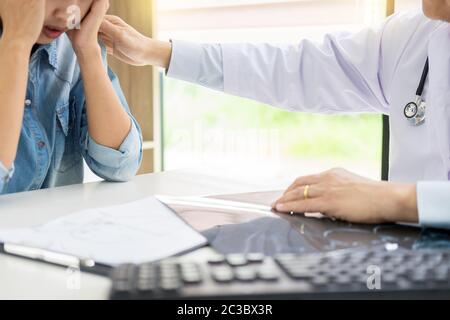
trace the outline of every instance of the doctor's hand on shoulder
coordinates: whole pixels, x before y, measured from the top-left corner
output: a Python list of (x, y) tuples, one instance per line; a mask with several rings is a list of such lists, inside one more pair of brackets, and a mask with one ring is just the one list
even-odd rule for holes
[(106, 47), (109, 54), (126, 63), (131, 65), (138, 66), (152, 65), (164, 68), (168, 68), (172, 50), (172, 43), (155, 40), (144, 35), (139, 32), (120, 18), (116, 16), (107, 15), (100, 28), (99, 35)]
[(300, 177), (292, 183), (280, 199), (271, 206), (279, 212), (290, 213), (314, 213), (319, 212), (331, 218), (357, 223), (379, 223), (402, 222), (414, 223), (418, 222), (417, 198), (415, 185), (402, 184), (374, 181), (351, 173), (343, 169), (333, 169), (319, 174)]

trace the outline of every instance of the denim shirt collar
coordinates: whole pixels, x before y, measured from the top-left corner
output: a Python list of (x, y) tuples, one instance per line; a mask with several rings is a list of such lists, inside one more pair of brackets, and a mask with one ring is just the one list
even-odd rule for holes
[(51, 66), (55, 69), (58, 69), (58, 57), (57, 42), (60, 40), (56, 39), (49, 44), (45, 45), (42, 46), (42, 50), (46, 51), (48, 55), (48, 61)]

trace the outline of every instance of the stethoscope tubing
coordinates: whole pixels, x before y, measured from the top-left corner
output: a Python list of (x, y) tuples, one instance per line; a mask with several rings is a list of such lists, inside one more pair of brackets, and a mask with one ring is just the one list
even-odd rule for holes
[(419, 85), (416, 92), (416, 96), (421, 97), (423, 93), (426, 81), (428, 76), (429, 70), (429, 58), (427, 58), (423, 71), (420, 81)]

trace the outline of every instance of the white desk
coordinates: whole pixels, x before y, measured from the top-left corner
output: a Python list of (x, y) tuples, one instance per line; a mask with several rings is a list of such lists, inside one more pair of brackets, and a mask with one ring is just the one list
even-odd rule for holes
[[(131, 201), (155, 194), (162, 194), (178, 196), (211, 195), (280, 189), (286, 186), (286, 181), (272, 182), (267, 183), (239, 181), (231, 179), (220, 179), (190, 172), (176, 171), (136, 177), (132, 182), (120, 184), (101, 182), (9, 195), (0, 197), (0, 229), (35, 226), (82, 209), (114, 205)], [(107, 299), (111, 282), (106, 278), (88, 274), (81, 274), (80, 289), (70, 289), (68, 283), (70, 276), (68, 270), (53, 266), (4, 255), (0, 255), (0, 299)]]

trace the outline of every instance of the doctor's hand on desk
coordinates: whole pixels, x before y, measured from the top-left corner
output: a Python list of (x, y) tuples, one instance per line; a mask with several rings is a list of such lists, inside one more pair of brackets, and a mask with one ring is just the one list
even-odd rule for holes
[(288, 188), (282, 197), (273, 204), (273, 208), (279, 212), (288, 213), (292, 212), (301, 213), (314, 213), (319, 212), (331, 218), (357, 223), (375, 223), (408, 222), (414, 223), (418, 222), (418, 215), (416, 191), (416, 185), (398, 184), (375, 181), (358, 176), (342, 169), (333, 169), (323, 173), (315, 175), (300, 177)]

